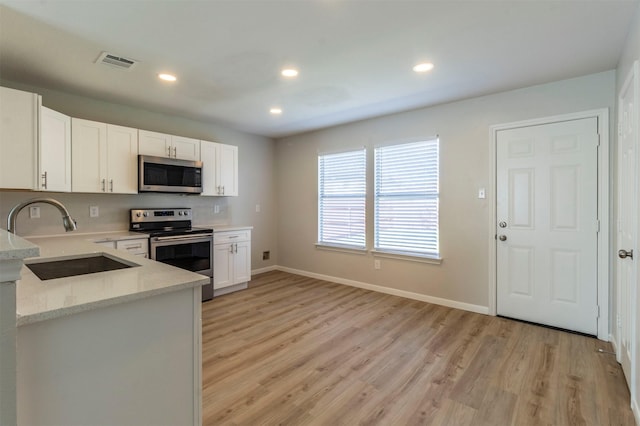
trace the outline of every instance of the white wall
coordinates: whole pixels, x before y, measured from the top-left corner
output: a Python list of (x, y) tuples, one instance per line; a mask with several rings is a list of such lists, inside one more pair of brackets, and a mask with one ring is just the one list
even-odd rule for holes
[[(0, 191), (0, 228), (6, 228), (6, 219), (11, 206), (29, 198), (39, 196), (52, 196), (65, 204), (78, 223), (80, 232), (96, 232), (128, 229), (128, 209), (150, 207), (190, 207), (194, 209), (194, 224), (224, 224), (253, 225), (252, 244), (252, 268), (257, 269), (277, 264), (275, 180), (274, 168), (275, 156), (275, 142), (270, 139), (233, 130), (223, 125), (161, 114), (143, 109), (10, 82), (2, 81), (0, 85), (42, 94), (43, 105), (71, 116), (75, 117), (179, 135), (239, 146), (239, 197), (210, 197), (154, 194), (132, 195), (46, 193), (30, 192)], [(64, 233), (58, 211), (45, 205), (41, 209), (41, 219), (29, 219), (27, 210), (20, 214), (17, 223), (18, 234), (23, 236), (59, 234)], [(97, 205), (100, 209), (100, 218), (89, 218), (88, 205)], [(271, 260), (262, 261), (262, 251), (271, 250)], [(220, 205), (220, 214), (214, 214), (214, 204)], [(261, 213), (256, 213), (255, 204), (261, 204)]]
[[(608, 71), (573, 79), (547, 84), (372, 119), (278, 140), (276, 161), (279, 214), (278, 219), (279, 265), (290, 268), (466, 303), (482, 307), (488, 307), (488, 247), (495, 235), (490, 222), (490, 206), (495, 196), (488, 191), (486, 199), (477, 199), (479, 187), (491, 188), (489, 161), (489, 126), (496, 124), (600, 108), (614, 108), (615, 71)], [(437, 265), (382, 258), (382, 268), (375, 271), (371, 255), (349, 254), (316, 249), (317, 227), (317, 152), (366, 146), (370, 150), (378, 143), (406, 138), (427, 137), (439, 134), (441, 147), (441, 176), (440, 223), (442, 264)], [(369, 207), (368, 224), (371, 229), (372, 211)], [(372, 242), (372, 235), (369, 231), (369, 246)]]
[[(616, 72), (616, 99), (632, 67), (634, 61), (640, 60), (640, 5), (635, 14), (634, 20), (626, 41)], [(638, 423), (640, 423), (640, 380), (640, 344), (638, 335), (640, 332), (640, 291), (638, 289), (635, 300), (635, 328), (636, 332), (633, 337), (632, 347), (635, 347), (635, 359), (632, 363), (636, 367), (631, 369), (633, 374), (631, 388), (636, 390), (632, 396), (632, 407)], [(617, 296), (617, 289), (615, 285), (613, 287), (614, 291), (611, 298), (613, 304), (612, 315), (612, 319), (616, 319), (617, 313), (615, 303)], [(617, 341), (619, 334), (616, 325), (616, 321), (612, 320), (611, 325), (612, 334)], [(612, 216), (614, 223), (617, 218), (617, 196), (613, 206), (614, 212)], [(611, 282), (616, 283), (616, 270), (615, 266), (617, 262), (612, 262), (614, 276)], [(612, 246), (614, 254), (620, 248), (615, 242)], [(617, 150), (614, 150), (613, 154), (617, 159)], [(640, 281), (635, 286), (640, 288)], [(616, 175), (612, 181), (616, 183)], [(617, 238), (615, 231), (612, 235)], [(617, 123), (617, 119), (613, 122)], [(636, 250), (638, 245), (636, 242)], [(640, 279), (640, 272), (638, 275)]]

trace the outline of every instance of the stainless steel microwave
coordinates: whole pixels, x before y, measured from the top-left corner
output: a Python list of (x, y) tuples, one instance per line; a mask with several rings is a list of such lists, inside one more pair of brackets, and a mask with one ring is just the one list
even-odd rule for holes
[(138, 191), (142, 192), (183, 193), (187, 194), (200, 194), (202, 191), (202, 162), (143, 155), (139, 155), (139, 180)]

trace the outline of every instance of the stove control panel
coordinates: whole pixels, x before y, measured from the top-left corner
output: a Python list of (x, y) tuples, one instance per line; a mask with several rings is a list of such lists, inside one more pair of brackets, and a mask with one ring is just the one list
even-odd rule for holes
[(192, 210), (189, 208), (173, 208), (169, 209), (130, 209), (130, 220), (131, 224), (143, 222), (162, 222), (185, 221), (190, 221), (192, 218)]

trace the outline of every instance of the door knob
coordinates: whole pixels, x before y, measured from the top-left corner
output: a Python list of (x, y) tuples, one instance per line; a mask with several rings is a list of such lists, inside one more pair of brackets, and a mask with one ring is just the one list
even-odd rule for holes
[(501, 235), (497, 238), (501, 241), (505, 241), (507, 240), (507, 236), (505, 235)]
[(632, 259), (633, 259), (633, 250), (625, 251), (627, 250), (622, 249), (618, 251), (618, 254), (619, 258), (624, 259), (628, 257)]

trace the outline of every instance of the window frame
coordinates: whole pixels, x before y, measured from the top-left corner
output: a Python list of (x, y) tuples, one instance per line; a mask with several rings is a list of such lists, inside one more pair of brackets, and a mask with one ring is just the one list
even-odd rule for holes
[[(381, 144), (374, 147), (372, 201), (373, 199), (373, 247), (371, 251), (375, 256), (396, 258), (433, 263), (441, 263), (440, 230), (440, 177), (441, 173), (440, 156), (440, 140), (439, 135), (422, 138), (415, 138)], [(432, 209), (431, 216), (435, 215), (435, 225), (425, 231), (426, 235), (431, 234), (435, 239), (434, 249), (411, 250), (407, 247), (393, 248), (388, 244), (380, 244), (380, 200), (384, 199), (388, 201), (393, 199), (405, 201), (411, 198), (422, 201), (426, 205), (435, 201), (435, 205)], [(424, 179), (435, 179), (435, 188), (426, 188), (430, 185), (433, 186), (433, 182), (427, 183), (422, 195), (418, 196), (417, 191), (406, 191), (401, 194), (389, 194), (380, 195), (380, 165), (379, 152), (386, 149), (403, 145), (418, 144), (422, 142), (427, 144), (435, 144), (435, 148), (425, 147), (427, 151), (426, 156), (434, 156), (431, 151), (435, 150), (435, 162), (429, 163), (428, 167), (435, 168), (435, 172), (431, 175), (420, 176)], [(412, 231), (408, 227), (405, 232)], [(401, 239), (400, 235), (396, 238)]]
[[(322, 248), (333, 249), (350, 252), (352, 251), (361, 252), (366, 252), (367, 248), (367, 223), (368, 173), (367, 148), (363, 146), (355, 148), (336, 151), (318, 152), (317, 157), (317, 171), (316, 175), (318, 180), (317, 185), (317, 233), (316, 248)], [(362, 203), (362, 244), (355, 244), (333, 241), (329, 239), (324, 239), (323, 229), (326, 225), (323, 219), (327, 216), (323, 213), (323, 200), (330, 200), (345, 199), (350, 197), (360, 198)], [(326, 196), (326, 189), (322, 185), (326, 183), (326, 179), (321, 175), (323, 168), (322, 162), (323, 158), (351, 154), (361, 153), (362, 157), (362, 174), (361, 178), (362, 188), (362, 193), (352, 193), (337, 194)]]

